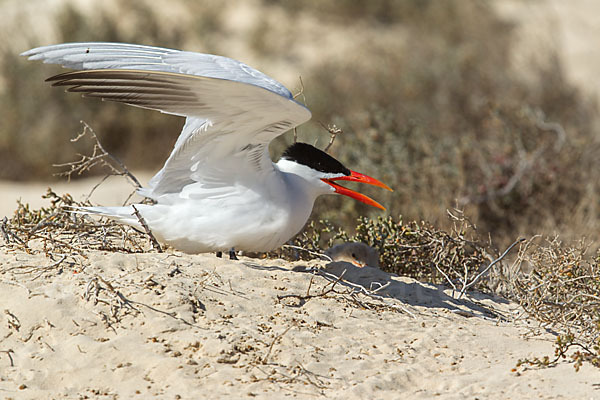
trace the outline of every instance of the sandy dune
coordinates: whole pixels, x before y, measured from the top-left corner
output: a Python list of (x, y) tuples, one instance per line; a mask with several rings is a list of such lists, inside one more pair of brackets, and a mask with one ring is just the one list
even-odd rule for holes
[[(178, 253), (116, 254), (97, 251), (88, 253), (79, 266), (21, 253), (0, 252), (0, 388), (0, 396), (7, 399), (76, 398), (106, 399), (149, 398), (337, 398), (341, 399), (382, 398), (496, 398), (596, 398), (597, 370), (585, 365), (578, 374), (568, 362), (549, 369), (511, 372), (519, 358), (552, 355), (552, 335), (545, 333), (531, 336), (535, 322), (516, 319), (520, 309), (515, 304), (481, 295), (458, 300), (446, 289), (408, 279), (347, 265), (349, 283), (291, 269), (298, 266), (281, 260), (242, 259), (237, 262), (208, 255), (189, 256)], [(371, 280), (390, 284), (378, 293), (385, 297), (378, 299), (351, 291), (356, 283), (369, 288)]]

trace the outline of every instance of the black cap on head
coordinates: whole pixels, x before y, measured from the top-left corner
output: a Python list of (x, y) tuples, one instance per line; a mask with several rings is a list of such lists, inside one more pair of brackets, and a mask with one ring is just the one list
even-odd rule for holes
[(309, 144), (297, 142), (286, 149), (281, 158), (295, 162), (299, 164), (305, 165), (315, 170), (326, 173), (341, 174), (348, 176), (351, 174), (351, 171), (345, 167), (338, 161), (323, 151)]

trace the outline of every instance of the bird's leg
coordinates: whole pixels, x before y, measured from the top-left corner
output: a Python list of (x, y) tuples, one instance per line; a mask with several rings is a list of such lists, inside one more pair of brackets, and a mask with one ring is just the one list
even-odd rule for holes
[(217, 251), (216, 253), (216, 257), (220, 258), (222, 257), (222, 253), (221, 251)]
[(238, 256), (237, 258), (235, 250), (236, 249), (232, 248), (229, 251), (229, 256), (230, 260), (238, 260)]

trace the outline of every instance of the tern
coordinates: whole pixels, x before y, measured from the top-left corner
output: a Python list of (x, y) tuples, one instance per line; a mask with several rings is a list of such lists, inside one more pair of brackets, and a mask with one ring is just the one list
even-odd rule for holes
[[(147, 186), (138, 190), (139, 194), (153, 200), (155, 204), (140, 204), (134, 205), (153, 234), (158, 240), (186, 253), (223, 252), (232, 249), (257, 252), (269, 251), (282, 245), (302, 230), (310, 215), (316, 198), (321, 195), (335, 193), (347, 196), (372, 206), (384, 209), (379, 203), (362, 194), (341, 186), (337, 181), (360, 182), (391, 190), (388, 186), (376, 179), (351, 170), (325, 152), (309, 144), (297, 142), (287, 148), (276, 164), (269, 157), (268, 146), (273, 139), (309, 120), (312, 114), (305, 106), (296, 101), (290, 91), (280, 83), (248, 65), (226, 57), (135, 44), (91, 42), (59, 44), (36, 48), (22, 53), (26, 57), (75, 70), (47, 78), (55, 86), (67, 86), (67, 91), (184, 117), (186, 121), (170, 155), (162, 168), (152, 177)], [(80, 211), (107, 217), (140, 229), (142, 225), (132, 206), (117, 207), (84, 207)]]

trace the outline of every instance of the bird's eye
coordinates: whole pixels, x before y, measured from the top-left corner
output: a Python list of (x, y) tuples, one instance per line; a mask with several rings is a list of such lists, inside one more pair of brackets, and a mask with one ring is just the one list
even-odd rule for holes
[(356, 257), (355, 253), (353, 253), (350, 255), (354, 258), (356, 258)]

